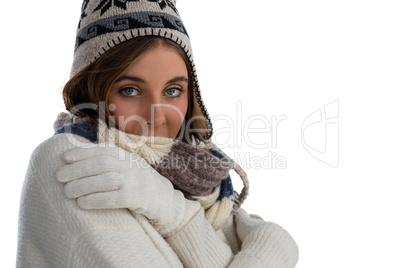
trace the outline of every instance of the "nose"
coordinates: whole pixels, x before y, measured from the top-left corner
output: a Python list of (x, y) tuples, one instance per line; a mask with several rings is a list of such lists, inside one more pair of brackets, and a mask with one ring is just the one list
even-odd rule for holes
[(164, 106), (162, 102), (157, 96), (152, 96), (154, 97), (149, 98), (148, 103), (146, 106), (144, 113), (145, 117), (144, 119), (146, 120), (148, 127), (157, 128), (165, 124), (166, 124), (166, 118), (164, 112), (163, 106)]
[(148, 121), (147, 119), (147, 124), (155, 128), (159, 127), (165, 124), (166, 122), (166, 118), (163, 111), (163, 105), (161, 104), (155, 103), (150, 106), (150, 116)]

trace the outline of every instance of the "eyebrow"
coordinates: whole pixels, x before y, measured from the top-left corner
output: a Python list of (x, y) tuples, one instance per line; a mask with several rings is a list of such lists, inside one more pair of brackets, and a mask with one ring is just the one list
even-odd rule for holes
[[(125, 80), (130, 80), (132, 81), (141, 83), (146, 84), (146, 81), (138, 77), (126, 75), (119, 77), (116, 81), (116, 83)], [(184, 82), (188, 83), (188, 79), (186, 77), (182, 76), (178, 76), (168, 81), (166, 84), (178, 82)]]
[(188, 83), (188, 79), (187, 78), (183, 76), (178, 76), (180, 77), (176, 77), (168, 81), (166, 84), (178, 82), (184, 82)]
[(124, 80), (130, 80), (135, 82), (146, 83), (143, 79), (133, 76), (129, 76), (125, 75), (120, 77), (116, 80), (116, 83)]

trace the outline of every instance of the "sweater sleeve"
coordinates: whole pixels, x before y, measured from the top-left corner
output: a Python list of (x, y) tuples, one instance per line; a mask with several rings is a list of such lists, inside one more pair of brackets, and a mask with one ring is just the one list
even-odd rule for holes
[(236, 223), (233, 222), (233, 218), (228, 219), (228, 222), (220, 230), (215, 231), (209, 222), (204, 217), (202, 210), (185, 226), (178, 232), (167, 238), (168, 243), (170, 244), (183, 263), (184, 267), (219, 267), (242, 268), (247, 267), (254, 268), (291, 268), (295, 267), (298, 257), (298, 249), (294, 241), (288, 233), (282, 228), (276, 224), (252, 219), (243, 209), (236, 216)]
[(67, 140), (67, 135), (57, 135), (44, 142), (33, 152), (25, 180), (21, 196), (17, 261), (17, 267), (41, 267), (45, 268), (74, 267), (182, 267), (180, 261), (174, 252), (165, 254), (164, 249), (170, 249), (169, 245), (160, 237), (161, 243), (156, 245), (140, 224), (127, 209), (101, 210), (83, 210), (78, 207), (75, 199), (67, 199), (64, 195), (64, 186), (55, 179), (55, 171), (64, 164), (62, 156), (65, 151), (72, 148), (84, 140), (77, 136), (70, 136), (71, 140)]
[(224, 267), (228, 267), (234, 256), (229, 245), (222, 240), (215, 231), (210, 223), (205, 219), (204, 210), (201, 209), (186, 225), (175, 233), (165, 238), (179, 257), (184, 267), (207, 267), (211, 268)]

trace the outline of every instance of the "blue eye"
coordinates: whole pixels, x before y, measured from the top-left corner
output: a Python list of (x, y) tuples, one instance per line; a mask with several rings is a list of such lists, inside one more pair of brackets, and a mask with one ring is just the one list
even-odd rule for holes
[(178, 88), (169, 88), (171, 89), (167, 89), (165, 92), (168, 96), (177, 97), (181, 94), (182, 90)]
[(124, 95), (129, 96), (134, 96), (139, 95), (139, 91), (137, 89), (133, 88), (129, 87), (131, 88), (125, 88), (121, 90), (123, 91), (121, 91)]

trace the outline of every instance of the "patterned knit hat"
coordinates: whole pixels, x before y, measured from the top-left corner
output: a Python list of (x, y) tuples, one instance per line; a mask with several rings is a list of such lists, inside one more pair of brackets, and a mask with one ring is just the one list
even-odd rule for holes
[(211, 121), (208, 113), (202, 100), (195, 68), (193, 58), (191, 46), (188, 34), (182, 22), (174, 0), (84, 0), (82, 6), (81, 18), (78, 26), (73, 64), (71, 72), (71, 77), (73, 76), (93, 62), (110, 49), (121, 43), (140, 36), (158, 36), (171, 40), (179, 45), (183, 50), (187, 56), (190, 63), (193, 80), (195, 95), (199, 106), (205, 118), (208, 129), (204, 137), (207, 141), (211, 136), (213, 131)]

